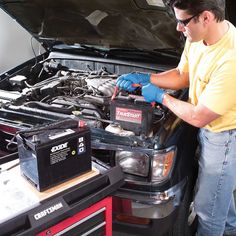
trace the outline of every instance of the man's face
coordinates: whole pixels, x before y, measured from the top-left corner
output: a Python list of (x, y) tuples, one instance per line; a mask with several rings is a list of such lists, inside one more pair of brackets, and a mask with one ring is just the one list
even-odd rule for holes
[(181, 10), (176, 8), (174, 8), (175, 14), (175, 16), (177, 20), (177, 25), (176, 29), (184, 34), (185, 38), (186, 36), (190, 42), (195, 42), (199, 41), (203, 39), (206, 32), (205, 30), (206, 30), (200, 19), (200, 15), (202, 14), (193, 15), (189, 15), (185, 10)]

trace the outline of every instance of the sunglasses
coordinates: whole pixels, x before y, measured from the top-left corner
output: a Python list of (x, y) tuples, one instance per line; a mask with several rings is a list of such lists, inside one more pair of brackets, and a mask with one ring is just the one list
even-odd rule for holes
[(186, 26), (187, 26), (190, 21), (194, 18), (199, 15), (199, 14), (200, 13), (196, 14), (191, 17), (184, 20), (182, 20), (176, 19), (177, 23), (185, 27)]

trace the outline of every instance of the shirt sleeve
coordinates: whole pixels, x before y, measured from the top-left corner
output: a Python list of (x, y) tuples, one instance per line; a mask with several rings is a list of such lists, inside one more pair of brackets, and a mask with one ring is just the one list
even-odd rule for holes
[(230, 53), (219, 61), (217, 65), (217, 69), (212, 73), (210, 80), (205, 89), (199, 98), (200, 102), (214, 112), (218, 114), (222, 115), (231, 109), (236, 106), (236, 71), (235, 67), (236, 63), (236, 52)]

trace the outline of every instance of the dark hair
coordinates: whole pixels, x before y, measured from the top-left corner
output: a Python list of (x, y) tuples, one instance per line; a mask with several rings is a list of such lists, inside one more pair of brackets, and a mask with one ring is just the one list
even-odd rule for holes
[(215, 18), (217, 22), (223, 21), (225, 18), (225, 0), (170, 0), (169, 3), (169, 4), (173, 9), (174, 7), (182, 10), (186, 10), (190, 15), (195, 15), (199, 14), (205, 10), (210, 11), (215, 15)]

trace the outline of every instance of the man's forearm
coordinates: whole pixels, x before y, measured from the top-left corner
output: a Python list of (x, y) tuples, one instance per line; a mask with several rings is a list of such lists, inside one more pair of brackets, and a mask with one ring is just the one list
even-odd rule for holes
[(152, 74), (150, 80), (151, 83), (161, 88), (167, 89), (171, 89), (176, 90), (188, 87), (189, 83), (188, 79), (188, 75), (183, 73), (181, 75), (177, 68), (170, 70), (160, 73), (156, 74)]
[(175, 114), (180, 118), (190, 124), (197, 127), (202, 127), (206, 125), (202, 120), (200, 115), (198, 111), (197, 112), (197, 107), (187, 102), (182, 101), (175, 98), (167, 94), (165, 94), (163, 100), (163, 105), (165, 105), (167, 107)]

